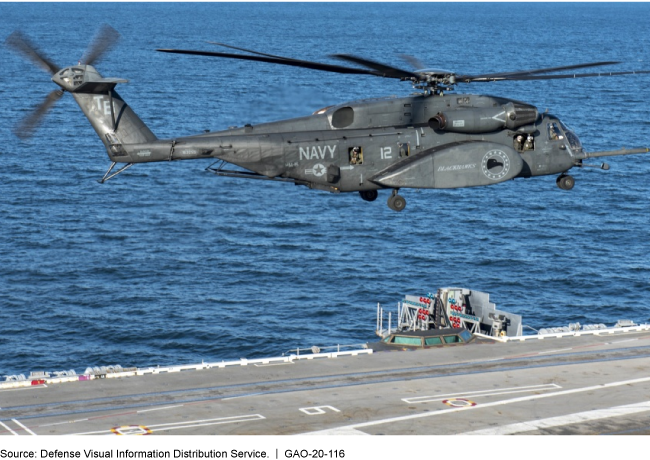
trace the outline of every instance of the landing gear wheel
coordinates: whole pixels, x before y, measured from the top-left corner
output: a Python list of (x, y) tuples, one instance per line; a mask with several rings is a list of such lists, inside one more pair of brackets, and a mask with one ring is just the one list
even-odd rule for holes
[(360, 197), (365, 201), (371, 202), (376, 200), (378, 196), (378, 194), (377, 190), (369, 190), (367, 191), (359, 191)]
[(560, 189), (565, 190), (571, 190), (575, 185), (575, 180), (572, 176), (568, 175), (562, 175), (557, 178), (556, 183)]
[(398, 195), (393, 195), (395, 196), (391, 196), (388, 200), (388, 204), (389, 208), (393, 210), (398, 212), (402, 211), (405, 207), (406, 205), (406, 201), (402, 196)]

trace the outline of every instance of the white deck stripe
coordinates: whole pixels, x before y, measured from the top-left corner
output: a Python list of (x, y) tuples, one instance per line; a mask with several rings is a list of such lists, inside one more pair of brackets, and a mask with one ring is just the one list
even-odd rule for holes
[(47, 384), (43, 384), (41, 385), (37, 385), (25, 387), (8, 388), (4, 389), (0, 389), (0, 392), (18, 391), (22, 391), (29, 390), (31, 391), (39, 389), (43, 389), (47, 388)]
[(18, 434), (5, 424), (1, 422), (0, 423), (1, 427), (2, 426), (12, 434), (15, 436), (18, 436)]
[(538, 385), (526, 386), (518, 387), (502, 388), (487, 390), (480, 390), (469, 392), (451, 394), (424, 396), (409, 398), (404, 398), (401, 400), (409, 404), (443, 401), (444, 399), (457, 398), (475, 398), (485, 396), (490, 396), (508, 394), (556, 389), (561, 389), (562, 387), (556, 384), (542, 384)]
[[(235, 416), (211, 419), (195, 420), (183, 422), (176, 422), (152, 425), (147, 425), (145, 426), (153, 431), (161, 431), (193, 427), (208, 426), (212, 425), (245, 422), (266, 419), (262, 414), (253, 414), (247, 415)], [(72, 433), (69, 435), (84, 435), (107, 434), (111, 434), (111, 430), (102, 430), (100, 431), (78, 433)]]
[(644, 402), (642, 403), (613, 407), (605, 409), (588, 411), (526, 422), (512, 424), (494, 428), (485, 429), (462, 433), (460, 435), (505, 435), (537, 430), (539, 429), (555, 427), (584, 422), (628, 415), (641, 412), (650, 411), (650, 402)]
[(33, 436), (36, 436), (36, 433), (35, 433), (27, 427), (21, 423), (17, 420), (16, 419), (12, 419), (13, 422)]
[(135, 413), (143, 413), (156, 411), (165, 410), (173, 408), (183, 407), (182, 403), (181, 405), (169, 406), (156, 408), (141, 410), (140, 410)]
[(650, 382), (650, 377), (616, 382), (555, 392), (538, 395), (534, 395), (480, 404), (475, 406), (466, 406), (458, 408), (443, 409), (438, 411), (395, 417), (340, 427), (329, 430), (325, 430), (309, 433), (327, 435), (331, 430), (352, 429), (357, 430), (361, 428), (385, 424), (437, 416), (460, 411), (473, 410), (478, 410), (482, 408), (491, 407), (529, 401), (540, 399), (567, 395), (610, 388), (638, 383)]

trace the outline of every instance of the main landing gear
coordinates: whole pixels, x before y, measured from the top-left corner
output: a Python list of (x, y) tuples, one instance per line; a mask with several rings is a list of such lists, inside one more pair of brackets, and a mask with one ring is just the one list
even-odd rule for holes
[(359, 191), (360, 197), (365, 201), (371, 202), (376, 200), (378, 196), (378, 191), (376, 190), (369, 190), (367, 191)]
[[(389, 208), (397, 212), (401, 211), (405, 208), (406, 204), (406, 200), (401, 196), (397, 194), (399, 190), (394, 189), (391, 195), (388, 200), (388, 204)], [(365, 201), (371, 202), (376, 200), (378, 196), (378, 190), (368, 190), (366, 191), (359, 191), (361, 198)]]
[(572, 176), (563, 174), (556, 179), (556, 183), (559, 188), (563, 190), (571, 190), (575, 185), (575, 180)]
[(405, 208), (406, 204), (406, 200), (402, 196), (398, 195), (398, 189), (394, 189), (392, 193), (387, 202), (389, 208), (395, 211), (400, 212)]

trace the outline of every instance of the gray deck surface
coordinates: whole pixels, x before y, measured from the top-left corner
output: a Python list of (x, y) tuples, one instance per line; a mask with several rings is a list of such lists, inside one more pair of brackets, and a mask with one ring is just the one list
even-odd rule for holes
[(246, 366), (67, 383), (0, 390), (0, 435), (133, 434), (149, 431), (153, 434), (410, 434), (650, 434), (650, 331), (621, 334), (546, 339), (522, 342), (484, 344), (404, 352), (379, 352), (374, 354), (278, 364)]

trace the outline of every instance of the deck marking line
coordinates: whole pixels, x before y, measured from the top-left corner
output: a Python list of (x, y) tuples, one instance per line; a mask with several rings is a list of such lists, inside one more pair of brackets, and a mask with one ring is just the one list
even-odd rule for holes
[(225, 421), (206, 423), (199, 423), (194, 425), (176, 426), (166, 427), (156, 430), (151, 431), (167, 431), (179, 429), (200, 427), (216, 425), (225, 424), (246, 422), (250, 421), (261, 420), (265, 419), (265, 417), (261, 416), (258, 418), (241, 419), (239, 420)]
[(181, 405), (167, 406), (158, 408), (148, 409), (136, 411), (136, 413), (143, 413), (155, 411), (164, 410), (174, 408), (183, 407), (182, 403)]
[(38, 427), (47, 427), (60, 425), (64, 425), (81, 422), (90, 420), (89, 418), (85, 418), (83, 419), (70, 420), (66, 421), (53, 423), (50, 424), (38, 425)]
[(123, 426), (115, 427), (110, 430), (113, 434), (120, 435), (147, 435), (153, 433), (148, 427), (141, 425), (125, 425)]
[(441, 402), (451, 407), (472, 407), (478, 405), (475, 402), (467, 399), (461, 398), (452, 398), (450, 399), (446, 399)]
[(25, 391), (41, 389), (47, 388), (47, 385), (33, 385), (35, 386), (24, 387), (14, 388), (0, 389), (0, 392), (19, 391)]
[(325, 408), (329, 409), (332, 411), (336, 412), (340, 412), (341, 411), (336, 408), (332, 406), (327, 405), (323, 406), (316, 406), (312, 407), (300, 408), (299, 410), (307, 415), (321, 415), (326, 413)]
[[(146, 426), (154, 431), (161, 431), (159, 430), (153, 430), (153, 428), (168, 427), (161, 430), (165, 430), (204, 426), (251, 421), (266, 419), (267, 418), (259, 414), (253, 414), (251, 415), (246, 415), (218, 418), (212, 419), (196, 420), (184, 422), (176, 422)], [(105, 434), (112, 434), (110, 430), (102, 430), (100, 431), (78, 433), (72, 433), (68, 435), (82, 435)]]
[(504, 435), (537, 430), (545, 428), (549, 428), (578, 423), (597, 420), (607, 418), (623, 416), (650, 410), (650, 402), (640, 403), (613, 407), (605, 409), (587, 411), (543, 419), (507, 425), (499, 427), (484, 429), (462, 433), (459, 435)]
[(12, 434), (15, 436), (19, 436), (18, 434), (5, 424), (2, 422), (0, 422), (1, 427), (2, 426)]
[(267, 418), (259, 414), (253, 414), (249, 415), (234, 416), (219, 418), (212, 419), (196, 420), (185, 422), (178, 422), (161, 424), (153, 425), (149, 425), (150, 428), (167, 426), (174, 425), (182, 425), (194, 423), (212, 422), (216, 422), (233, 423), (240, 421), (244, 421), (261, 420)]
[(300, 435), (333, 435), (337, 436), (342, 435), (359, 435), (370, 436), (370, 434), (364, 432), (350, 427), (344, 426), (345, 427), (334, 428), (326, 430), (303, 433)]
[[(460, 411), (479, 410), (483, 408), (529, 401), (533, 400), (579, 393), (639, 383), (650, 382), (650, 377), (616, 382), (549, 393), (538, 395), (525, 396), (511, 399), (487, 403), (470, 407), (443, 409), (438, 411), (402, 416), (361, 423), (344, 426), (338, 428), (348, 428), (355, 429), (385, 424), (443, 415)], [(310, 434), (328, 434), (328, 430), (323, 430)]]
[(536, 353), (539, 355), (554, 353), (573, 350), (573, 348), (566, 348), (564, 349), (558, 349), (546, 351)]
[[(246, 397), (250, 397), (255, 396), (262, 395), (265, 393), (250, 393), (252, 394), (248, 394), (230, 397), (220, 399), (222, 400), (220, 401), (225, 401), (229, 400), (238, 399)], [(198, 403), (205, 402), (203, 401), (199, 401)]]
[(538, 384), (540, 385), (535, 385), (516, 387), (502, 388), (490, 390), (479, 390), (471, 392), (456, 393), (450, 394), (436, 395), (408, 398), (404, 398), (401, 400), (409, 404), (412, 403), (438, 401), (451, 398), (488, 396), (502, 394), (507, 394), (510, 392), (515, 393), (525, 391), (530, 391), (550, 389), (558, 389), (563, 388), (556, 384)]
[(27, 427), (21, 423), (17, 420), (16, 419), (12, 419), (13, 422), (26, 431), (33, 436), (36, 436), (36, 433), (35, 433)]
[[(528, 390), (508, 391), (496, 391), (492, 393), (478, 394), (479, 395), (463, 394), (455, 395), (452, 397), (456, 398), (463, 397), (461, 398), (470, 397), (495, 396), (515, 394), (536, 391), (535, 389), (526, 389)], [(405, 399), (402, 400), (409, 404), (425, 403), (432, 402), (437, 402), (441, 401), (445, 399), (451, 399), (447, 397), (447, 398), (426, 399), (424, 400), (416, 401)], [(553, 388), (544, 388), (536, 390), (539, 391), (551, 390)]]

